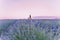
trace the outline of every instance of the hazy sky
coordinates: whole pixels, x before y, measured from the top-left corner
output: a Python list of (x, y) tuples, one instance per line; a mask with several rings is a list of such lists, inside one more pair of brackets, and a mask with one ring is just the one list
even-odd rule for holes
[(0, 18), (29, 18), (27, 17), (31, 14), (33, 16), (60, 16), (60, 0), (0, 0)]

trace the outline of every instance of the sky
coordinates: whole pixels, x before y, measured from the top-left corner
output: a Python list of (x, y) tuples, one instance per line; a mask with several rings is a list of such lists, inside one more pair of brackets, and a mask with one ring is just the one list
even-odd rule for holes
[(37, 16), (54, 16), (59, 17), (60, 15), (60, 0), (0, 0), (0, 19), (24, 19), (28, 18), (31, 13), (31, 15), (32, 17)]

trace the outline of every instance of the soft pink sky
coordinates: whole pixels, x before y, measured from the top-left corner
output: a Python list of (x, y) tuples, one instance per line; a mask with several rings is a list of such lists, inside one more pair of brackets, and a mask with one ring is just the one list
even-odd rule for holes
[(18, 18), (16, 19), (25, 18), (29, 18), (27, 17), (31, 14), (33, 16), (58, 16), (56, 17), (60, 16), (60, 0), (0, 0), (0, 19), (6, 19), (7, 18), (8, 19), (15, 18), (13, 19)]

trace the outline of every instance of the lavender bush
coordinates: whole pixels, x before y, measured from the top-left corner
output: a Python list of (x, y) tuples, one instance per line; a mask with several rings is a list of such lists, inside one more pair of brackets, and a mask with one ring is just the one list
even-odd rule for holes
[[(3, 25), (4, 29), (3, 27), (2, 31), (0, 31), (1, 32), (1, 36), (2, 40), (58, 40), (57, 37), (58, 39), (59, 35), (60, 30), (59, 32), (60, 28), (59, 25), (60, 27), (60, 21), (58, 20), (52, 20), (54, 19), (48, 20), (43, 20), (45, 19), (41, 20), (17, 20), (17, 21), (12, 23), (8, 26), (6, 26), (6, 29)], [(7, 23), (6, 25), (8, 25)]]

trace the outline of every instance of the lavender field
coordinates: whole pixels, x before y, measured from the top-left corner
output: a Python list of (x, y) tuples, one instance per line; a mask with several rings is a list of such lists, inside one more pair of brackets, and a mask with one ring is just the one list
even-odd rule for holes
[(0, 40), (59, 40), (60, 38), (60, 19), (8, 19), (10, 20), (7, 19), (5, 20), (0, 20)]

